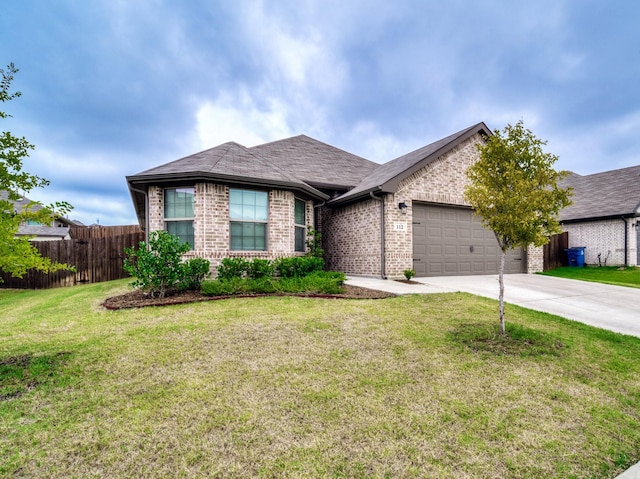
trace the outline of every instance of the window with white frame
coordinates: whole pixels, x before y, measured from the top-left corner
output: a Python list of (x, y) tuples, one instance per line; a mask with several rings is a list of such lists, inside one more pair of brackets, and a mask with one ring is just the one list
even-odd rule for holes
[(178, 237), (183, 242), (188, 243), (194, 250), (194, 229), (193, 225), (194, 215), (194, 188), (168, 188), (164, 190), (164, 212), (165, 230), (169, 233)]
[(246, 190), (238, 189), (230, 189), (229, 202), (230, 224), (230, 249), (234, 251), (267, 251), (268, 200), (268, 193), (263, 191)]
[(296, 198), (295, 201), (294, 212), (295, 234), (295, 252), (305, 252), (306, 224), (306, 203), (302, 200)]

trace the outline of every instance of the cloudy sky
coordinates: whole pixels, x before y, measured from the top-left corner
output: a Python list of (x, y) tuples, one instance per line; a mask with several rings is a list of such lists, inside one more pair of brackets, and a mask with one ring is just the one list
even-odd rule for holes
[(46, 203), (63, 199), (76, 206), (70, 217), (88, 224), (131, 224), (137, 222), (124, 177), (231, 140), (249, 146), (302, 133), (380, 163), (384, 162), (481, 121), (496, 130), (519, 120), (548, 143), (547, 150), (561, 157), (555, 167), (586, 174), (640, 164), (640, 2), (625, 0), (614, 2), (586, 0), (395, 0), (391, 1), (341, 0), (2, 0), (0, 19), (0, 68), (12, 62), (20, 69), (13, 86), (23, 96), (0, 107), (14, 117), (0, 122), (0, 129), (26, 138), (37, 146), (25, 163), (25, 170), (51, 180), (51, 186), (28, 196)]

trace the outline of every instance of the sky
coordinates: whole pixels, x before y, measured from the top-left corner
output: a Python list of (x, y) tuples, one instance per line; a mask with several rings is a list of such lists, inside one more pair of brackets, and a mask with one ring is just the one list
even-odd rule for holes
[(87, 224), (117, 225), (137, 223), (125, 177), (232, 140), (248, 147), (301, 133), (381, 164), (482, 121), (493, 131), (522, 120), (537, 137), (547, 141), (546, 150), (560, 157), (554, 168), (585, 175), (640, 164), (640, 2), (625, 0), (611, 2), (588, 0), (405, 0), (383, 1), (351, 0), (2, 0), (0, 19), (0, 69), (12, 62), (20, 70), (11, 86), (23, 96), (0, 105), (12, 118), (0, 120), (0, 130), (24, 137), (36, 146), (24, 163), (24, 170), (50, 180), (50, 186), (26, 195), (45, 204), (64, 200), (75, 206), (69, 217)]

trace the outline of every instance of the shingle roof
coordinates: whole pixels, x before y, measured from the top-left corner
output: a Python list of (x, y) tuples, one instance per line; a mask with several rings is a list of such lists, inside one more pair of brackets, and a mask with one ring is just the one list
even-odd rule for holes
[(153, 184), (191, 182), (198, 179), (265, 187), (278, 186), (305, 192), (311, 197), (326, 200), (330, 197), (317, 189), (350, 190), (328, 204), (338, 204), (353, 201), (368, 195), (370, 191), (394, 191), (400, 181), (477, 133), (492, 134), (483, 122), (470, 127), (382, 165), (370, 161), (304, 135), (294, 137), (248, 148), (233, 142), (224, 144), (127, 177), (131, 193), (141, 225), (144, 224), (145, 206), (145, 186)]
[(229, 142), (215, 147), (136, 174), (128, 178), (139, 179), (154, 177), (169, 176), (176, 178), (183, 176), (200, 174), (210, 176), (237, 177), (286, 183), (303, 183), (300, 179), (290, 174), (276, 164), (268, 161), (251, 151), (247, 148), (234, 142)]
[(19, 226), (17, 235), (22, 236), (49, 237), (56, 237), (60, 239), (66, 239), (69, 235), (70, 228), (67, 226), (62, 227), (42, 226), (22, 225), (24, 226)]
[[(37, 212), (43, 209), (43, 205), (30, 199), (26, 197), (22, 196), (17, 200), (9, 200), (9, 196), (8, 191), (0, 190), (0, 200), (5, 201), (9, 201), (14, 204), (15, 211), (21, 211), (29, 206), (29, 212)], [(65, 224), (70, 226), (81, 225), (80, 223), (61, 216), (56, 218), (57, 221)]]
[(308, 184), (320, 187), (329, 187), (341, 189), (348, 189), (358, 184), (364, 176), (372, 172), (381, 165), (304, 135), (299, 135), (294, 137), (248, 148), (257, 154), (281, 168), (292, 172)]
[(560, 211), (560, 221), (572, 221), (596, 218), (635, 216), (639, 214), (640, 202), (640, 165), (583, 176), (572, 174), (560, 183), (563, 187), (569, 186), (574, 189), (572, 200), (573, 204)]
[(381, 165), (366, 177), (354, 188), (343, 195), (330, 202), (330, 204), (338, 204), (355, 200), (376, 191), (395, 192), (400, 181), (432, 162), (448, 151), (477, 133), (492, 134), (487, 126), (481, 122), (421, 148)]

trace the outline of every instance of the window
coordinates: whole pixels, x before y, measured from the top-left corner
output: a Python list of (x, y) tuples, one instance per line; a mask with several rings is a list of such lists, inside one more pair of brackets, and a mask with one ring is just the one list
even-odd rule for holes
[(229, 209), (230, 213), (230, 246), (231, 250), (240, 251), (266, 251), (267, 247), (268, 197), (268, 192), (246, 190), (230, 189)]
[(175, 188), (164, 190), (164, 210), (165, 228), (167, 232), (176, 236), (183, 242), (189, 243), (192, 249), (194, 249), (194, 230), (193, 226), (194, 210), (194, 188)]
[(306, 204), (303, 200), (295, 199), (294, 217), (295, 229), (295, 252), (305, 252), (306, 223)]

